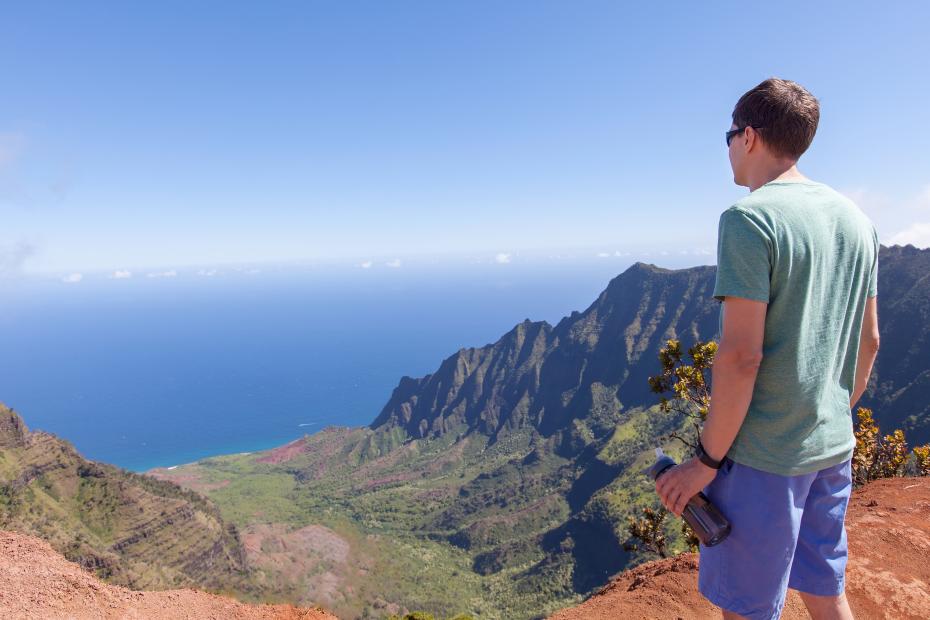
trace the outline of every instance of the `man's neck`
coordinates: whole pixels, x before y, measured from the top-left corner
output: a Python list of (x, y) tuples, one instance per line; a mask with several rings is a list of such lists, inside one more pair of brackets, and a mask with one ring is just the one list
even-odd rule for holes
[(750, 174), (749, 185), (750, 192), (754, 191), (767, 183), (774, 181), (801, 182), (810, 180), (799, 172), (795, 162), (773, 161), (768, 165), (760, 169), (754, 174)]

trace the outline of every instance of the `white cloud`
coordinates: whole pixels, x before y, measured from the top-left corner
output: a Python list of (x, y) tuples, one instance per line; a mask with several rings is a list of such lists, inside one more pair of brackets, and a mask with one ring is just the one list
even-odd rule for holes
[[(914, 194), (896, 200), (884, 194), (862, 187), (840, 191), (849, 198), (873, 221), (879, 234), (880, 240), (884, 245), (905, 244), (910, 243), (918, 247), (925, 246), (927, 237), (926, 228), (929, 224), (927, 219), (930, 214), (930, 185), (924, 185)], [(886, 232), (899, 231), (890, 235)]]
[(630, 255), (630, 252), (622, 252), (622, 253), (618, 250), (617, 250), (614, 252), (614, 256), (621, 257)]
[(612, 255), (611, 254), (607, 252), (598, 252), (597, 255), (598, 257), (605, 258), (606, 258)]
[(368, 269), (372, 267), (373, 263), (373, 262), (369, 260), (370, 261), (365, 261), (360, 264), (360, 268)]
[(394, 259), (385, 263), (386, 266), (394, 268), (397, 268), (401, 266), (401, 261), (398, 257)]
[(204, 269), (200, 269), (197, 273), (197, 275), (207, 277), (211, 277), (217, 274), (217, 270), (215, 269), (208, 270)]
[(494, 259), (496, 263), (502, 264), (511, 263), (511, 253), (497, 253)]
[(66, 283), (78, 283), (83, 279), (83, 275), (80, 273), (73, 273), (62, 278), (62, 281)]
[(171, 271), (157, 272), (151, 272), (147, 274), (147, 277), (152, 278), (162, 278), (177, 277), (177, 270), (169, 270)]
[(108, 277), (111, 279), (127, 279), (132, 277), (132, 272), (127, 270), (116, 270)]
[(905, 229), (895, 234), (891, 237), (886, 245), (905, 245), (910, 244), (920, 248), (930, 248), (930, 222), (915, 222)]

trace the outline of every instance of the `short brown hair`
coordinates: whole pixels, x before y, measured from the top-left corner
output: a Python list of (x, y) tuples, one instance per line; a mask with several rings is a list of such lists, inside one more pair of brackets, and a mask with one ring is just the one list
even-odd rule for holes
[(813, 95), (798, 83), (774, 77), (765, 80), (742, 96), (735, 105), (731, 118), (738, 129), (748, 125), (762, 127), (760, 134), (765, 145), (775, 155), (796, 160), (807, 150), (813, 139), (819, 122), (819, 102)]

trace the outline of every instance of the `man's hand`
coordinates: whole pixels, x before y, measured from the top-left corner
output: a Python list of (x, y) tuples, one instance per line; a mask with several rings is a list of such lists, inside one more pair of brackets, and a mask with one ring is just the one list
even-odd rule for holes
[(673, 467), (660, 476), (656, 483), (656, 490), (666, 508), (676, 516), (680, 517), (688, 501), (712, 481), (716, 476), (717, 470), (707, 466), (696, 457), (690, 459)]

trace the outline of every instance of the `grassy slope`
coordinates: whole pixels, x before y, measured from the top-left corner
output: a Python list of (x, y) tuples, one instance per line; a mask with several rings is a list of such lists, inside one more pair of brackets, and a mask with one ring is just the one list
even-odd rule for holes
[(176, 485), (84, 459), (71, 444), (48, 433), (28, 431), (13, 411), (0, 405), (3, 435), (0, 450), (0, 528), (16, 530), (45, 538), (68, 559), (78, 562), (109, 581), (130, 587), (154, 589), (193, 585), (218, 591), (250, 592), (251, 579), (245, 570), (244, 553), (236, 531), (223, 522), (216, 507), (203, 497)]

